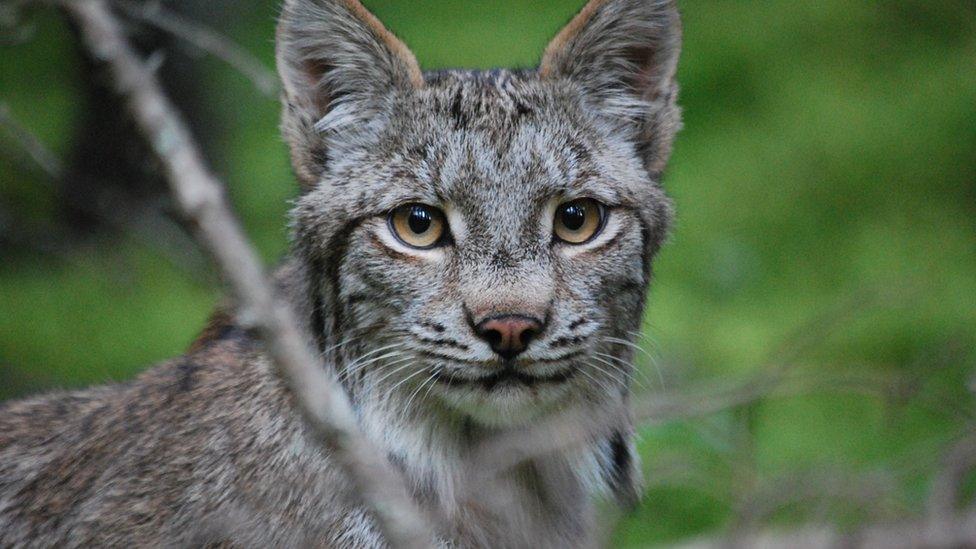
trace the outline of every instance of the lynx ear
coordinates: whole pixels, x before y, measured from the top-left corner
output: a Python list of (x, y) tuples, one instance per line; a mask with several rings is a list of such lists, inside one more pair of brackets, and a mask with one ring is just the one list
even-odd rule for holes
[(656, 177), (663, 169), (669, 156), (674, 135), (680, 127), (680, 111), (676, 104), (677, 88), (675, 73), (680, 50), (681, 34), (680, 17), (674, 0), (591, 0), (569, 24), (556, 36), (546, 49), (539, 70), (541, 79), (570, 79), (583, 88), (598, 109), (633, 133), (633, 138), (649, 172)]
[(283, 83), (283, 133), (290, 146), (293, 166), (300, 181), (306, 188), (316, 184), (326, 166), (330, 145), (339, 134), (345, 141), (354, 141), (375, 126), (391, 108), (392, 99), (396, 92), (423, 86), (423, 76), (415, 58), (408, 48), (357, 0), (286, 0), (278, 24), (276, 39), (276, 57), (278, 70)]

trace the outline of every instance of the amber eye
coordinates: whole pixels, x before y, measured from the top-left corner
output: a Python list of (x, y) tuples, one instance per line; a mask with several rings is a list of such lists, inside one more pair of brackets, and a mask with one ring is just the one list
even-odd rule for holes
[(554, 232), (556, 237), (565, 242), (572, 244), (581, 244), (590, 240), (600, 232), (604, 225), (605, 211), (604, 206), (595, 200), (587, 198), (583, 198), (564, 203), (557, 207), (554, 222)]
[(424, 249), (433, 248), (444, 240), (447, 225), (444, 215), (439, 209), (423, 204), (408, 204), (396, 208), (389, 214), (389, 224), (394, 235), (403, 243), (413, 248)]

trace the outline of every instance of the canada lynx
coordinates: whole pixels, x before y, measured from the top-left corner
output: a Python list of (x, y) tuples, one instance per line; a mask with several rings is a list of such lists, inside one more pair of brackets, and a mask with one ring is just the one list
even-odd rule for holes
[[(349, 393), (365, 432), (406, 476), (416, 502), (438, 518), (437, 534), (444, 546), (563, 547), (592, 544), (591, 496), (607, 492), (625, 503), (637, 500), (640, 480), (630, 420), (625, 413), (583, 443), (533, 453), (480, 488), (472, 486), (475, 448), (487, 440), (574, 410), (586, 416), (627, 405), (634, 333), (640, 328), (652, 263), (669, 224), (670, 206), (658, 183), (680, 123), (675, 78), (681, 28), (674, 0), (592, 0), (550, 43), (537, 70), (422, 72), (410, 51), (355, 0), (285, 0), (277, 32), (277, 65), (284, 85), (282, 127), (303, 192), (292, 213), (293, 250), (276, 276), (281, 293), (293, 302), (330, 370)], [(232, 312), (220, 312), (184, 357), (154, 367), (128, 383), (8, 403), (0, 409), (0, 546), (384, 546), (381, 536), (328, 452), (316, 446), (256, 340), (236, 323)]]

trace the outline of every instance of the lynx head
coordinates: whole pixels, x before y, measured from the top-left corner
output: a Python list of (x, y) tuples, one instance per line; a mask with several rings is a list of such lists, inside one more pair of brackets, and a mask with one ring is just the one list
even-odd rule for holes
[(284, 85), (283, 132), (290, 146), (293, 165), (304, 191), (293, 213), (296, 246), (308, 269), (314, 329), (323, 351), (333, 355), (354, 399), (370, 393), (401, 405), (403, 415), (434, 409), (492, 426), (522, 424), (552, 410), (580, 403), (619, 402), (627, 396), (632, 357), (628, 344), (640, 327), (652, 259), (667, 229), (671, 208), (658, 183), (680, 121), (674, 80), (681, 28), (674, 0), (592, 0), (549, 45), (537, 70), (453, 71), (422, 73), (411, 51), (355, 0), (286, 0), (278, 29), (277, 62)]

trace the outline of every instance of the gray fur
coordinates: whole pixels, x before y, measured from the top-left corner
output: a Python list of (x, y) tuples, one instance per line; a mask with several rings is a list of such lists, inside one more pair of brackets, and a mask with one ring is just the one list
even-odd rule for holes
[[(640, 478), (629, 417), (613, 412), (627, 406), (632, 356), (628, 342), (639, 329), (654, 255), (664, 239), (671, 213), (658, 181), (679, 122), (673, 77), (680, 39), (676, 7), (667, 0), (594, 0), (546, 52), (540, 71), (444, 72), (421, 74), (412, 55), (353, 0), (287, 0), (278, 30), (278, 64), (285, 88), (282, 126), (303, 191), (292, 213), (294, 250), (277, 276), (282, 290), (298, 308), (323, 356), (350, 394), (365, 430), (406, 474), (418, 501), (434, 514), (444, 546), (578, 546), (592, 543), (591, 497), (609, 492), (626, 504), (638, 500)], [(381, 546), (383, 541), (328, 454), (311, 443), (284, 387), (276, 380), (260, 348), (230, 315), (220, 315), (185, 357), (157, 366), (128, 384), (9, 403), (0, 410), (0, 545), (70, 545)], [(487, 344), (475, 336), (470, 324), (497, 314), (522, 314), (546, 320), (544, 330), (519, 359), (519, 371), (554, 381), (489, 385), (472, 381), (502, 367)], [(409, 250), (390, 235), (385, 215), (408, 201), (435, 205), (446, 210), (454, 242), (430, 251)], [(552, 241), (552, 212), (556, 204), (583, 195), (611, 206), (606, 230), (590, 244), (572, 246)], [(583, 428), (586, 437), (533, 454), (533, 439), (515, 436), (561, 417), (611, 417)], [(495, 475), (481, 450), (493, 440), (507, 440), (528, 459)]]

